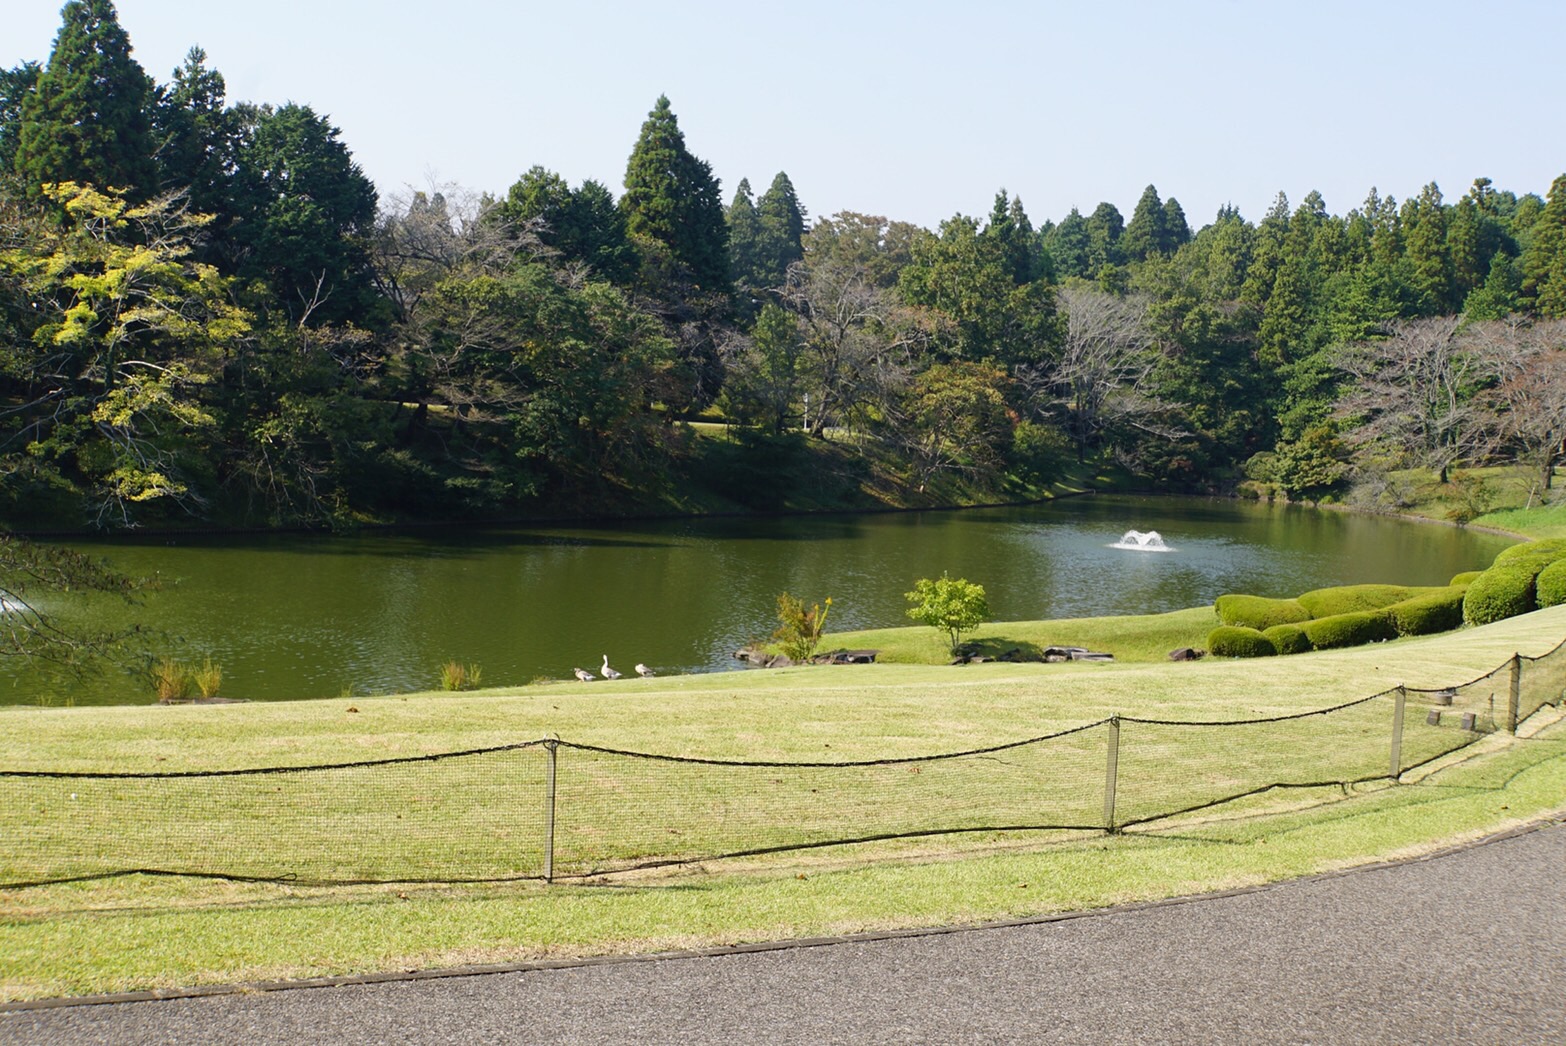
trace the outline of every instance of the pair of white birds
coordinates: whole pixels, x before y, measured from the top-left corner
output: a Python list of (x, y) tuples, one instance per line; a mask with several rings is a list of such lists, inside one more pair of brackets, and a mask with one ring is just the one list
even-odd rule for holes
[[(603, 677), (610, 680), (621, 678), (623, 674), (609, 665), (607, 655), (605, 654), (600, 672)], [(586, 682), (594, 680), (593, 674), (578, 667), (573, 669), (573, 673), (578, 680)], [(645, 663), (637, 663), (633, 668), (639, 676), (649, 677), (655, 674)]]

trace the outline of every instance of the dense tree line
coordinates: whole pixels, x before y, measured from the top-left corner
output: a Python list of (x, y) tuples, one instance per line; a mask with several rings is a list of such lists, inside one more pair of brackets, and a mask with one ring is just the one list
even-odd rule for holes
[(1503, 461), (1535, 467), (1546, 487), (1560, 454), (1566, 371), (1566, 174), (1544, 196), (1500, 190), (1481, 177), (1453, 204), (1432, 183), (1401, 203), (1376, 191), (1342, 217), (1313, 192), (1294, 208), (1282, 194), (1255, 223), (1228, 206), (1195, 232), (1181, 205), (1149, 184), (1127, 220), (1111, 202), (1035, 225), (1018, 197), (999, 191), (987, 215), (955, 215), (933, 230), (850, 211), (809, 220), (790, 178), (779, 171), (759, 196), (743, 178), (726, 204), (710, 167), (689, 148), (667, 97), (658, 99), (630, 150), (621, 193), (533, 166), (501, 195), (445, 187), (381, 199), (329, 119), (306, 105), (233, 103), (199, 47), (160, 85), (139, 67), (110, 0), (70, 0), (49, 60), (0, 71), (0, 517), (14, 522), (115, 525), (192, 520), (335, 524), (368, 517), (478, 518), (648, 503), (687, 482), (700, 446), (684, 419), (716, 416), (761, 454), (813, 436), (896, 464), (911, 499), (948, 476), (980, 492), (1047, 483), (1077, 462), (1115, 461), (1175, 490), (1230, 490), (1246, 480), (1312, 499), (1359, 487), (1396, 499), (1395, 470)]

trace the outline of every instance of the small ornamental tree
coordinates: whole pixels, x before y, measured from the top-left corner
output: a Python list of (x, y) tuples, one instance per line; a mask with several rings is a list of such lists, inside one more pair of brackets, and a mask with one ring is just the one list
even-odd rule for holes
[(825, 606), (816, 603), (808, 611), (802, 601), (785, 591), (779, 595), (777, 602), (780, 625), (772, 637), (787, 657), (796, 662), (803, 662), (809, 659), (814, 652), (823, 634), (825, 620), (832, 604), (830, 597), (825, 600)]
[(906, 613), (911, 618), (948, 634), (951, 651), (956, 654), (961, 633), (974, 630), (988, 618), (990, 612), (984, 587), (961, 578), (952, 579), (945, 572), (939, 579), (921, 579), (916, 582), (914, 590), (905, 594), (912, 606)]

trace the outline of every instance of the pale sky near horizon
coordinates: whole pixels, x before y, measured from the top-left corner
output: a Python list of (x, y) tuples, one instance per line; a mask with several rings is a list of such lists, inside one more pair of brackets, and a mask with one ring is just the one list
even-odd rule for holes
[[(1383, 2), (1227, 0), (1004, 3), (994, 0), (756, 4), (454, 0), (440, 5), (364, 0), (116, 0), (140, 64), (161, 83), (195, 44), (226, 77), (229, 101), (306, 103), (328, 116), (384, 197), (435, 181), (498, 194), (535, 163), (577, 182), (593, 177), (620, 194), (626, 158), (658, 94), (668, 94), (691, 151), (712, 165), (727, 203), (743, 176), (758, 194), (784, 169), (812, 217), (852, 209), (933, 227), (954, 213), (985, 215), (999, 187), (1020, 195), (1034, 224), (1109, 200), (1129, 218), (1146, 184), (1179, 199), (1194, 230), (1230, 201), (1254, 222), (1283, 190), (1294, 207), (1314, 188), (1337, 215), (1359, 206), (1372, 186), (1401, 200), (1436, 180), (1450, 203), (1481, 175), (1501, 189), (1542, 194), (1565, 169), (1566, 4), (1555, 0)], [(47, 60), (60, 21), (57, 0), (5, 0), (0, 66)]]

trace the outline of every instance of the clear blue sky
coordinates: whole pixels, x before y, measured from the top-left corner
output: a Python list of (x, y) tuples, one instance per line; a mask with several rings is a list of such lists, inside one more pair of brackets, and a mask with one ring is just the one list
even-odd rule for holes
[[(1258, 220), (1281, 189), (1295, 205), (1314, 188), (1339, 215), (1360, 204), (1371, 185), (1402, 200), (1434, 179), (1452, 202), (1480, 175), (1506, 190), (1543, 193), (1566, 168), (1565, 4), (1558, 0), (1294, 2), (1262, 0), (1017, 2), (688, 2), (308, 0), (117, 0), (142, 66), (163, 82), (193, 44), (226, 76), (230, 101), (303, 102), (328, 115), (383, 195), (436, 180), (499, 194), (534, 163), (556, 170), (573, 183), (595, 177), (619, 194), (627, 155), (656, 96), (667, 93), (692, 151), (712, 165), (728, 201), (742, 176), (759, 191), (785, 169), (812, 216), (854, 209), (933, 226), (953, 213), (986, 214), (998, 187), (1020, 194), (1035, 223), (1109, 200), (1128, 217), (1147, 183), (1180, 200), (1195, 228), (1229, 200)], [(0, 65), (46, 59), (60, 20), (54, 0), (7, 0)]]

